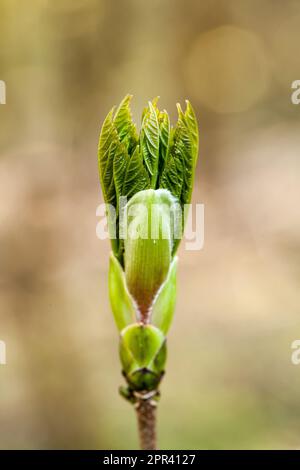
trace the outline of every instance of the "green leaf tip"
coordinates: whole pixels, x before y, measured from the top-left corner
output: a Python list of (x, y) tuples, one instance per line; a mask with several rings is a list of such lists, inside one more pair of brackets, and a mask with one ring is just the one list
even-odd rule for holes
[(155, 189), (157, 180), (158, 170), (159, 146), (159, 127), (156, 109), (154, 108), (153, 104), (149, 101), (148, 105), (149, 107), (145, 114), (142, 124), (140, 135), (140, 142), (143, 159), (150, 175), (151, 179), (151, 187)]

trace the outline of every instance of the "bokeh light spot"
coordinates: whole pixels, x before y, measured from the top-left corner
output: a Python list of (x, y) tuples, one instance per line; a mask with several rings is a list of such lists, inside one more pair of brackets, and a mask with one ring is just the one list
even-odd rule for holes
[(219, 113), (241, 112), (247, 110), (261, 99), (267, 91), (270, 80), (270, 69), (263, 43), (257, 34), (231, 25), (225, 25), (201, 34), (194, 43), (187, 58), (185, 72), (186, 83), (190, 94), (206, 105), (210, 109)]

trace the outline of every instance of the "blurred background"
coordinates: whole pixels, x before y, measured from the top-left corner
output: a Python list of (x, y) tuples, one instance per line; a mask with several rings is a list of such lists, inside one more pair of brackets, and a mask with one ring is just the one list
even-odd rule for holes
[(144, 103), (160, 94), (160, 106), (167, 109), (175, 123), (177, 101), (192, 100), (200, 126), (200, 152), (193, 201), (205, 203), (205, 242), (203, 251), (190, 252), (181, 245), (176, 316), (169, 337), (169, 357), (159, 410), (158, 432), (160, 449), (300, 448), (300, 367), (291, 363), (291, 342), (300, 337), (299, 277), (300, 273), (300, 184), (300, 107), (291, 104), (291, 83), (300, 78), (299, 44), (300, 7), (299, 0), (214, 0), (202, 3), (196, 0), (118, 0), (61, 0), (57, 2), (42, 0), (0, 0), (0, 79), (7, 83), (7, 105), (0, 105), (0, 339), (7, 343), (7, 366), (0, 366), (0, 448), (125, 449), (138, 447), (134, 409), (118, 396), (118, 386), (123, 383), (118, 358), (118, 336), (109, 307), (107, 282), (109, 243), (96, 238), (96, 208), (102, 200), (98, 179), (97, 146), (100, 126), (108, 110), (128, 92), (133, 94), (132, 112), (138, 124)]

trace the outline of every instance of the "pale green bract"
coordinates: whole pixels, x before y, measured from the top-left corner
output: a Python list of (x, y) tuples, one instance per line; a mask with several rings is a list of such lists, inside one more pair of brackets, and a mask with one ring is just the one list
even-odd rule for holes
[[(98, 158), (100, 179), (104, 200), (107, 205), (107, 213), (109, 232), (118, 236), (111, 240), (112, 246), (109, 273), (109, 293), (114, 319), (120, 333), (120, 356), (123, 372), (129, 387), (121, 392), (129, 401), (135, 402), (135, 392), (156, 391), (163, 375), (166, 358), (166, 336), (173, 318), (176, 296), (177, 248), (182, 237), (184, 205), (190, 203), (198, 154), (198, 129), (196, 117), (191, 105), (187, 100), (184, 112), (178, 103), (178, 120), (174, 128), (170, 124), (168, 113), (158, 109), (157, 98), (150, 102), (143, 112), (140, 134), (138, 135), (132, 119), (130, 108), (131, 95), (126, 95), (115, 112), (113, 107), (105, 119), (100, 134), (98, 150)], [(121, 203), (121, 197), (126, 198), (125, 207)]]

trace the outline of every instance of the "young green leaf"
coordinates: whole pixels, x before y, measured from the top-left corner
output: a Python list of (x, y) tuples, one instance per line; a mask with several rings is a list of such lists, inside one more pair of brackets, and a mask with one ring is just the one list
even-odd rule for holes
[(117, 200), (117, 207), (119, 207), (119, 198), (124, 195), (124, 186), (126, 175), (128, 165), (130, 158), (127, 151), (126, 147), (123, 143), (119, 143), (115, 151), (113, 163), (113, 174)]
[(114, 119), (114, 124), (116, 128), (120, 142), (131, 132), (133, 124), (130, 109), (130, 102), (133, 96), (128, 94), (124, 98), (121, 102), (116, 112)]
[(189, 101), (187, 99), (186, 102), (186, 106), (185, 119), (191, 135), (193, 146), (193, 151), (194, 165), (196, 165), (198, 156), (199, 137), (199, 133), (197, 121), (195, 113)]
[(165, 335), (168, 331), (172, 321), (175, 307), (176, 297), (176, 285), (177, 263), (177, 256), (173, 260), (169, 270), (168, 275), (165, 281), (162, 285), (155, 299), (151, 308), (151, 323), (161, 330)]
[(123, 373), (129, 385), (125, 398), (130, 399), (130, 394), (128, 398), (128, 391), (132, 390), (139, 391), (151, 391), (156, 390), (164, 373), (164, 368), (166, 360), (166, 339), (160, 330), (152, 325), (136, 324), (127, 327), (121, 332), (120, 345), (120, 357), (122, 365)]
[(134, 361), (138, 367), (147, 367), (152, 363), (156, 355), (160, 349), (165, 339), (163, 333), (157, 328), (151, 325), (133, 324), (125, 328), (121, 333), (123, 347), (127, 349), (131, 354)]
[(161, 346), (160, 350), (159, 350), (154, 359), (151, 365), (151, 370), (155, 373), (159, 375), (160, 377), (164, 374), (164, 370), (167, 357), (167, 343), (166, 339), (165, 339)]
[(149, 188), (150, 183), (148, 174), (143, 164), (142, 158), (138, 145), (130, 158), (125, 147), (121, 142), (118, 149), (115, 153), (114, 162), (113, 161), (114, 180), (117, 197), (126, 196), (128, 200), (136, 193), (142, 190)]
[(112, 252), (110, 256), (109, 275), (109, 293), (111, 306), (116, 324), (119, 330), (120, 331), (127, 326), (133, 323), (137, 320), (136, 315), (137, 310), (133, 300), (127, 289), (124, 272), (120, 264)]
[(160, 182), (160, 188), (164, 188), (169, 190), (172, 194), (180, 200), (182, 191), (183, 181), (183, 165), (181, 159), (179, 155), (171, 151), (168, 156), (168, 159), (161, 177)]
[(98, 163), (100, 180), (104, 199), (106, 203), (115, 204), (116, 197), (113, 179), (113, 161), (115, 152), (118, 145), (118, 138), (116, 130), (113, 123), (113, 117), (114, 107), (108, 114), (103, 124), (100, 135), (98, 149)]
[[(153, 98), (151, 102), (157, 114), (158, 119), (159, 117), (159, 110), (157, 106), (158, 100), (159, 100), (159, 96), (155, 96), (157, 97)], [(147, 106), (143, 109), (141, 118), (141, 122), (142, 124), (145, 116), (149, 111), (149, 106)]]
[(160, 134), (159, 149), (159, 173), (161, 174), (164, 168), (168, 153), (170, 140), (170, 123), (168, 113), (164, 110), (164, 111), (159, 113), (159, 118), (158, 116)]
[(183, 172), (183, 181), (181, 197), (181, 201), (182, 205), (190, 203), (193, 185), (195, 169), (198, 152), (198, 132), (195, 132), (197, 125), (196, 119), (194, 113), (190, 104), (188, 102), (185, 114), (183, 112), (179, 103), (177, 104), (178, 112), (178, 121), (175, 129), (172, 153), (174, 152), (174, 155), (179, 156), (182, 162)]
[(114, 120), (114, 124), (118, 134), (119, 140), (123, 143), (127, 150), (130, 155), (135, 148), (138, 143), (138, 137), (135, 124), (132, 121), (130, 106), (132, 95), (127, 94), (120, 104), (116, 112)]
[(128, 200), (136, 193), (143, 190), (150, 188), (150, 182), (148, 174), (146, 168), (144, 167), (142, 157), (139, 146), (137, 146), (127, 165), (126, 173), (123, 188), (123, 195), (127, 196)]
[(154, 188), (156, 187), (158, 172), (159, 148), (159, 141), (160, 137), (158, 120), (156, 111), (152, 103), (149, 101), (149, 108), (144, 117), (140, 134), (140, 142), (143, 159), (149, 172), (151, 176), (151, 187)]

